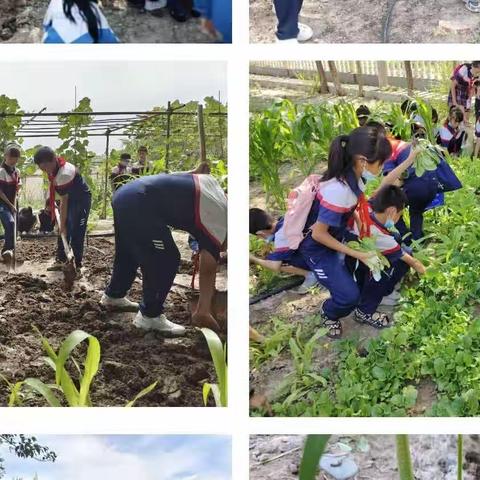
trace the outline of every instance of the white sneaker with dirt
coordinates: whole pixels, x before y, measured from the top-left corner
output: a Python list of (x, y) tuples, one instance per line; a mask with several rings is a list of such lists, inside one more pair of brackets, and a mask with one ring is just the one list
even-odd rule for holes
[(380, 305), (387, 306), (396, 306), (400, 300), (401, 296), (400, 292), (396, 290), (395, 290), (389, 295), (384, 297), (381, 302)]
[(159, 332), (168, 336), (183, 336), (187, 330), (182, 326), (169, 321), (164, 314), (153, 318), (144, 316), (139, 310), (134, 320), (133, 324), (138, 328), (145, 330), (154, 330)]
[(313, 36), (313, 32), (312, 28), (307, 25), (300, 23), (298, 23), (299, 32), (297, 36), (297, 40), (302, 43), (305, 42), (309, 41)]
[(472, 12), (476, 13), (480, 13), (480, 1), (478, 0), (464, 0), (467, 9)]
[(298, 40), (295, 38), (283, 40), (281, 40), (277, 38), (276, 43), (285, 44), (298, 44)]
[(65, 262), (56, 261), (49, 267), (47, 267), (47, 271), (62, 271), (65, 265)]
[(104, 293), (99, 303), (108, 310), (113, 311), (115, 310), (120, 311), (138, 311), (139, 307), (139, 304), (131, 301), (125, 297), (121, 298), (113, 298), (108, 296)]
[(313, 272), (309, 272), (304, 281), (298, 288), (295, 293), (302, 294), (306, 294), (314, 287), (318, 284), (318, 282)]
[(11, 250), (7, 250), (2, 253), (2, 257), (3, 261), (6, 265), (10, 265), (12, 263), (13, 257), (13, 251)]

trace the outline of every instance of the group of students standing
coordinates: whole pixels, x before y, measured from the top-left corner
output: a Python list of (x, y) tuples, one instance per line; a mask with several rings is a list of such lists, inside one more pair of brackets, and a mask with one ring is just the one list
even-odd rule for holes
[[(111, 279), (100, 301), (105, 308), (112, 311), (138, 311), (133, 324), (145, 330), (155, 330), (170, 336), (184, 335), (185, 328), (170, 321), (164, 315), (164, 304), (173, 284), (180, 262), (180, 254), (170, 229), (184, 230), (196, 239), (199, 251), (200, 298), (192, 320), (193, 325), (220, 330), (212, 314), (212, 301), (215, 290), (216, 271), (221, 251), (226, 248), (227, 226), (227, 200), (222, 188), (203, 166), (195, 171), (173, 174), (150, 175), (146, 147), (140, 147), (138, 163), (128, 170), (135, 173), (119, 181), (128, 159), (123, 156), (111, 177), (114, 188), (112, 204), (114, 215), (115, 243), (115, 255)], [(81, 276), (83, 257), (92, 197), (89, 186), (75, 165), (58, 156), (51, 147), (41, 147), (34, 154), (33, 161), (48, 177), (50, 210), (53, 220), (58, 210), (58, 232), (65, 235), (72, 250), (77, 273)], [(0, 170), (0, 220), (6, 234), (1, 256), (7, 261), (14, 247), (14, 226), (18, 191), (20, 187), (20, 172), (16, 166), (21, 156), (21, 147), (16, 144), (8, 144)], [(142, 271), (143, 299), (140, 304), (130, 301), (126, 296), (136, 277), (138, 269)], [(59, 269), (68, 259), (59, 235), (55, 264), (50, 269)]]
[[(414, 117), (415, 121), (412, 127), (412, 142), (405, 142), (393, 136), (385, 125), (370, 120), (367, 106), (358, 107), (357, 114), (360, 126), (349, 134), (335, 138), (330, 147), (327, 169), (322, 176), (313, 175), (294, 191), (295, 203), (291, 204), (286, 214), (276, 221), (266, 211), (256, 208), (250, 209), (250, 233), (273, 243), (275, 249), (264, 259), (250, 257), (251, 262), (265, 268), (305, 276), (305, 281), (297, 293), (305, 293), (318, 284), (327, 289), (331, 295), (320, 307), (321, 320), (330, 338), (339, 338), (342, 333), (341, 319), (353, 313), (354, 321), (381, 329), (391, 325), (391, 315), (378, 310), (380, 304), (394, 306), (400, 297), (398, 290), (401, 280), (411, 267), (421, 276), (426, 269), (412, 254), (411, 242), (424, 238), (423, 221), (425, 211), (443, 204), (445, 192), (460, 189), (462, 185), (444, 157), (439, 158), (440, 162), (437, 169), (417, 177), (413, 163), (419, 151), (414, 138), (423, 138), (427, 132), (421, 118), (415, 115), (415, 103), (407, 102), (402, 106), (406, 115)], [(373, 252), (358, 251), (348, 246), (348, 241), (373, 236), (376, 248), (388, 259), (390, 265), (382, 273), (380, 278), (375, 278), (368, 265)], [(367, 201), (365, 194), (366, 184), (379, 176), (383, 177), (379, 186)], [(447, 127), (457, 113), (455, 109), (440, 130)], [(409, 226), (404, 222), (403, 213), (408, 208), (410, 222)], [(300, 237), (296, 242), (294, 228), (299, 229)], [(445, 142), (445, 150), (450, 149), (452, 142)], [(311, 191), (313, 195), (311, 202), (305, 201)], [(446, 140), (439, 136), (439, 142)]]
[[(51, 0), (46, 13), (43, 24), (44, 32), (43, 43), (118, 43), (119, 39), (109, 24), (99, 5), (97, 0)], [(231, 0), (128, 0), (131, 5), (156, 16), (162, 16), (166, 9), (177, 22), (184, 22), (191, 18), (202, 18), (201, 28), (215, 40), (220, 42), (231, 43), (232, 39), (232, 9)]]

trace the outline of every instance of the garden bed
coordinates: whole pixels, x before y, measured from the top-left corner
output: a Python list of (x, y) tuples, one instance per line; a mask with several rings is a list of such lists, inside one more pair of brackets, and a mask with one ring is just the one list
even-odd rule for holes
[[(480, 24), (480, 16), (467, 11), (462, 0), (424, 0), (413, 2), (409, 0), (387, 0), (359, 2), (355, 0), (305, 0), (301, 16), (301, 21), (311, 26), (314, 31), (313, 43), (375, 43), (388, 41), (392, 43), (474, 43), (478, 41), (478, 31)], [(274, 34), (276, 19), (272, 9), (272, 0), (250, 0), (250, 37), (252, 43), (269, 43), (275, 40)]]
[[(300, 436), (270, 435), (255, 435), (250, 438), (250, 480), (297, 480), (304, 438)], [(339, 451), (339, 441), (342, 445), (348, 445), (352, 450), (351, 454), (359, 469), (359, 478), (366, 479), (399, 480), (395, 451), (395, 437), (386, 435), (369, 435), (361, 437), (341, 436), (333, 436), (330, 440), (327, 452)], [(411, 435), (410, 440), (410, 447), (416, 480), (430, 480), (434, 479), (457, 480), (456, 435)], [(477, 435), (464, 436), (465, 451), (464, 480), (477, 480), (480, 474), (480, 459), (478, 454), (480, 443)], [(318, 477), (329, 480), (331, 477)]]
[[(98, 303), (110, 275), (114, 252), (113, 239), (90, 239), (86, 249), (84, 278), (76, 284), (72, 292), (67, 293), (62, 290), (62, 273), (45, 271), (50, 262), (56, 238), (21, 240), (18, 245), (18, 258), (26, 261), (15, 274), (0, 273), (0, 372), (11, 382), (22, 380), (28, 377), (36, 377), (48, 383), (52, 382), (52, 371), (45, 366), (41, 358), (44, 354), (38, 336), (31, 328), (34, 324), (56, 349), (62, 340), (74, 330), (79, 329), (96, 336), (100, 341), (102, 352), (101, 368), (93, 383), (91, 394), (94, 406), (123, 406), (144, 388), (158, 380), (158, 388), (138, 402), (139, 406), (202, 406), (202, 384), (206, 381), (215, 381), (215, 374), (207, 345), (201, 334), (190, 326), (191, 268), (185, 234), (175, 234), (183, 258), (176, 284), (168, 297), (165, 312), (168, 318), (187, 327), (186, 337), (166, 339), (157, 334), (138, 330), (132, 324), (134, 313), (107, 313)], [(128, 297), (136, 301), (141, 300), (141, 281), (137, 278)], [(8, 397), (8, 387), (3, 381), (0, 385), (0, 403), (6, 405)], [(226, 287), (226, 273), (222, 266), (217, 287)], [(44, 405), (38, 398), (27, 402), (27, 406)]]

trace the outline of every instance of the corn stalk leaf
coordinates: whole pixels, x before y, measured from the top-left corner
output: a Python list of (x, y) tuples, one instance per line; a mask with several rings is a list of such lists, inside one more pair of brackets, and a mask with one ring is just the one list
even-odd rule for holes
[(299, 474), (299, 480), (315, 480), (319, 466), (320, 459), (326, 447), (330, 437), (330, 435), (308, 435), (305, 443)]
[(60, 402), (53, 392), (51, 388), (40, 380), (33, 378), (28, 378), (23, 381), (24, 384), (28, 386), (33, 390), (43, 396), (51, 407), (61, 407)]
[(134, 399), (126, 404), (126, 407), (131, 408), (129, 407), (133, 407), (136, 402), (141, 398), (148, 394), (155, 389), (158, 384), (158, 381), (152, 384), (144, 389), (136, 395)]

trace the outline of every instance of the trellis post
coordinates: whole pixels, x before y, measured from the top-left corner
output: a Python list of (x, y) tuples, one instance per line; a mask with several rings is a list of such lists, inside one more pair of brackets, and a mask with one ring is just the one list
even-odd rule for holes
[(206, 146), (205, 135), (204, 122), (203, 109), (203, 105), (199, 104), (198, 107), (198, 112), (197, 116), (198, 122), (199, 140), (200, 144), (200, 160), (203, 164), (207, 162)]
[(107, 216), (107, 208), (108, 186), (110, 168), (109, 161), (110, 151), (109, 147), (110, 137), (110, 130), (106, 130), (106, 140), (105, 163), (104, 187), (104, 195), (102, 213), (102, 219), (105, 220)]

